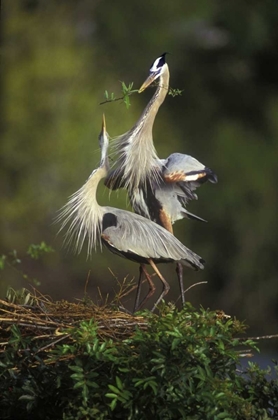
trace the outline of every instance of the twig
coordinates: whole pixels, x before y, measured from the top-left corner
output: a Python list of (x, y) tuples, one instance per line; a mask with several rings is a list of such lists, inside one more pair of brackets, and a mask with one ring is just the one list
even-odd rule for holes
[(123, 100), (125, 96), (122, 97), (116, 98), (114, 98), (109, 100), (105, 100), (105, 101), (99, 103), (99, 105), (102, 105), (108, 103), (117, 101), (122, 100)]
[(239, 355), (238, 356), (242, 358), (252, 358), (254, 355), (251, 353), (239, 353)]
[[(138, 286), (137, 284), (135, 285), (130, 289), (126, 291), (128, 292), (126, 292), (119, 297), (122, 298), (128, 295), (135, 290), (137, 290), (135, 289), (139, 287)], [(146, 279), (144, 279), (142, 283), (143, 284), (148, 280)]]
[[(247, 340), (256, 340), (256, 341), (264, 339), (269, 339), (278, 338), (278, 334), (274, 334), (272, 335), (268, 335), (253, 337), (248, 337)], [(246, 340), (245, 338), (244, 340)]]
[[(198, 282), (193, 284), (187, 288), (184, 292), (184, 294), (186, 293), (191, 289), (196, 286), (203, 284), (207, 284), (209, 282), (207, 281), (201, 281), (203, 282)], [(179, 300), (180, 298), (181, 300), (181, 296), (180, 295), (176, 301), (176, 304)]]
[(91, 270), (89, 270), (86, 280), (84, 290), (85, 297), (87, 294), (87, 289), (88, 285), (91, 272)]
[(58, 339), (37, 350), (38, 351), (34, 354), (36, 354), (47, 349), (47, 348), (51, 347), (61, 341), (70, 336), (70, 334), (66, 334), (64, 335)]
[(184, 292), (184, 294), (190, 290), (192, 288), (199, 285), (203, 284), (207, 284), (209, 282), (207, 281), (201, 281), (203, 282), (198, 282), (193, 284), (187, 288)]
[(104, 101), (100, 103), (99, 104), (99, 105), (103, 105), (103, 104), (117, 101), (122, 100), (123, 100), (127, 97), (128, 97), (137, 92), (139, 91), (137, 90), (132, 90), (124, 94), (124, 96), (116, 98), (107, 99)]

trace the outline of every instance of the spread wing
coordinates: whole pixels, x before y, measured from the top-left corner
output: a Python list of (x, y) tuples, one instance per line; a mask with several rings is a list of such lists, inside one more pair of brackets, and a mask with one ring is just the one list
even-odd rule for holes
[(192, 187), (194, 189), (201, 184), (207, 180), (213, 183), (217, 183), (217, 177), (212, 170), (205, 166), (192, 156), (187, 155), (179, 153), (172, 153), (168, 158), (163, 161), (162, 171), (163, 179), (167, 182), (171, 183), (180, 182), (184, 182), (188, 183), (193, 182)]
[(183, 245), (176, 237), (166, 230), (152, 221), (141, 216), (127, 211), (108, 207), (105, 207), (105, 214), (103, 220), (102, 239), (111, 247), (116, 251), (125, 254), (132, 254), (141, 258), (167, 261), (180, 261), (184, 264), (196, 269), (204, 268), (202, 258)]

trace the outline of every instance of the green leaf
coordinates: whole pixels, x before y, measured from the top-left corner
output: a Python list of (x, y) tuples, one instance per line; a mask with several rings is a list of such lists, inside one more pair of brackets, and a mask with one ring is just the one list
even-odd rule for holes
[(117, 375), (116, 378), (116, 383), (119, 390), (123, 390), (123, 385), (119, 377)]
[(22, 400), (34, 401), (35, 399), (35, 397), (31, 395), (23, 395), (21, 396), (17, 399)]
[(109, 383), (108, 387), (110, 390), (114, 392), (118, 395), (120, 393), (119, 389), (114, 386), (110, 384)]
[(82, 391), (82, 394), (83, 398), (87, 400), (89, 395), (89, 389), (87, 385), (88, 384), (84, 384)]
[(89, 387), (97, 389), (98, 387), (99, 389), (99, 386), (96, 382), (87, 380), (86, 383)]
[(113, 393), (106, 393), (105, 396), (109, 398), (113, 398), (117, 399), (118, 397), (118, 395)]
[(73, 389), (81, 388), (82, 387), (83, 388), (85, 384), (84, 380), (79, 382), (78, 382), (74, 384)]
[(115, 399), (110, 403), (110, 408), (112, 412), (116, 407), (117, 403), (117, 400)]
[(7, 255), (2, 255), (0, 258), (0, 269), (1, 269), (3, 270), (5, 266), (5, 262), (7, 257), (5, 256)]
[(83, 367), (74, 365), (73, 366), (69, 366), (69, 367), (72, 371), (82, 373), (83, 375)]
[(84, 378), (84, 374), (83, 372), (80, 372), (72, 374), (69, 376), (73, 379), (80, 379)]
[(49, 246), (43, 241), (42, 240), (41, 244), (35, 245), (36, 244), (31, 244), (29, 247), (26, 253), (32, 257), (30, 258), (37, 259), (46, 253), (54, 252), (54, 249), (50, 246)]
[(130, 101), (128, 96), (125, 96), (124, 98), (124, 102), (127, 108), (127, 110), (130, 106)]
[(221, 413), (218, 413), (217, 415), (217, 419), (234, 420), (232, 419), (229, 417), (228, 418), (229, 414), (229, 413), (225, 411)]
[(103, 342), (100, 347), (99, 351), (101, 352), (105, 352), (104, 351), (106, 347), (106, 342)]
[(174, 350), (181, 342), (180, 338), (174, 338), (171, 345), (172, 350)]

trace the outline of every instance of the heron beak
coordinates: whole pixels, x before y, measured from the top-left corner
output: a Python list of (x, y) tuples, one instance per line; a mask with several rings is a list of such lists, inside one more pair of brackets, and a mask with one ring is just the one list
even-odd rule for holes
[(103, 114), (102, 121), (102, 131), (103, 133), (106, 132), (106, 127), (105, 114)]
[(150, 84), (154, 82), (154, 80), (158, 77), (158, 73), (157, 72), (155, 73), (151, 73), (141, 86), (138, 91), (138, 93), (140, 93), (144, 91)]

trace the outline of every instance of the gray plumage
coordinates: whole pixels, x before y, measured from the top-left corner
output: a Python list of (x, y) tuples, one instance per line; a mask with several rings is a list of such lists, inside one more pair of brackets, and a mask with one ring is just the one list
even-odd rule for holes
[[(105, 185), (112, 190), (120, 188), (126, 188), (132, 206), (135, 212), (149, 218), (169, 231), (173, 233), (172, 225), (178, 220), (185, 218), (206, 221), (190, 212), (185, 208), (189, 201), (198, 199), (195, 189), (208, 180), (213, 183), (217, 182), (217, 177), (211, 170), (194, 158), (188, 155), (173, 152), (167, 159), (159, 159), (156, 152), (153, 141), (153, 126), (156, 115), (168, 92), (170, 75), (168, 66), (165, 60), (165, 53), (154, 61), (148, 77), (139, 89), (139, 93), (146, 89), (152, 82), (158, 79), (158, 85), (156, 91), (136, 123), (130, 130), (114, 140), (114, 152), (118, 158), (115, 162), (116, 169), (111, 170), (105, 181)], [(182, 273), (182, 266), (178, 262), (177, 271), (181, 293), (182, 302), (185, 303)]]
[(167, 230), (151, 221), (137, 214), (119, 209), (103, 206), (104, 215), (107, 214), (115, 216), (114, 220), (116, 224), (107, 225), (103, 226), (102, 233), (102, 241), (115, 249), (115, 253), (127, 253), (130, 257), (129, 259), (139, 262), (147, 263), (146, 259), (150, 258), (157, 262), (168, 262), (179, 261), (189, 267), (196, 269), (204, 269), (203, 260), (196, 254), (183, 245), (174, 235), (170, 234)]
[(113, 190), (123, 187), (127, 189), (131, 204), (136, 212), (145, 216), (166, 227), (159, 213), (155, 214), (152, 209), (155, 205), (163, 211), (171, 224), (183, 217), (204, 220), (186, 211), (187, 202), (198, 198), (194, 190), (206, 181), (217, 182), (217, 177), (211, 170), (194, 158), (188, 155), (173, 152), (167, 159), (159, 159), (154, 146), (152, 132), (155, 117), (168, 92), (169, 86), (169, 71), (164, 54), (155, 61), (150, 70), (150, 74), (139, 90), (140, 93), (155, 80), (159, 79), (156, 91), (137, 122), (128, 132), (114, 139), (114, 152), (118, 157), (115, 163), (116, 169), (111, 170), (104, 184)]
[(187, 248), (176, 238), (164, 228), (141, 216), (127, 211), (106, 206), (100, 206), (97, 201), (96, 196), (97, 187), (101, 179), (106, 177), (109, 169), (107, 153), (109, 142), (105, 126), (105, 122), (103, 119), (103, 126), (99, 139), (101, 151), (101, 159), (100, 166), (92, 172), (86, 183), (75, 193), (71, 196), (68, 202), (62, 209), (58, 219), (62, 224), (61, 229), (67, 229), (65, 237), (66, 243), (74, 242), (79, 253), (87, 238), (88, 244), (88, 255), (98, 245), (104, 244), (113, 252), (131, 260), (144, 264), (151, 264), (155, 271), (160, 274), (160, 278), (164, 285), (163, 291), (156, 303), (160, 302), (168, 291), (165, 283), (169, 286), (156, 267), (154, 263), (178, 261), (185, 265), (197, 270), (205, 268), (202, 258)]

